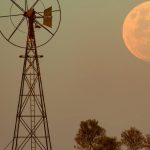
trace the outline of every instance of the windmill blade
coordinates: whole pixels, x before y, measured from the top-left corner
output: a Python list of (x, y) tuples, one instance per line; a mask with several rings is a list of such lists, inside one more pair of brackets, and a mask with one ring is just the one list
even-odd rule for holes
[(23, 17), (21, 21), (19, 23), (15, 29), (9, 37), (8, 40), (8, 42), (15, 33), (22, 23), (25, 19), (25, 17)]
[(35, 5), (39, 2), (39, 0), (35, 0), (37, 1), (32, 5), (30, 9), (34, 9)]
[(46, 9), (45, 8), (44, 12), (43, 25), (45, 25), (51, 28), (52, 28), (52, 7), (50, 7)]
[(18, 14), (14, 15), (10, 15), (0, 16), (0, 18), (4, 18), (11, 17), (23, 16), (23, 14)]
[(41, 26), (41, 28), (45, 29), (47, 31), (52, 35), (54, 36), (54, 33), (53, 33), (48, 29), (39, 22), (36, 20), (35, 21), (36, 23)]
[(18, 7), (24, 14), (25, 11), (22, 7), (17, 4), (14, 0), (11, 0), (12, 3), (16, 5), (16, 7)]
[(25, 0), (25, 11), (29, 10), (28, 9), (28, 2), (29, 1)]

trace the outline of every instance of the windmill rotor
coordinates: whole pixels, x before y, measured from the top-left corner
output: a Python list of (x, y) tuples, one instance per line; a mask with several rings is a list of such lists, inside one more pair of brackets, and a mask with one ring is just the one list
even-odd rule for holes
[[(10, 20), (12, 24), (14, 27), (15, 29), (17, 27), (16, 22), (16, 21), (13, 16), (10, 16)], [(12, 14), (13, 8), (16, 7), (14, 4), (13, 2), (10, 8), (10, 14)], [(26, 12), (27, 12), (29, 8), (28, 9), (28, 5), (27, 0), (25, 2), (25, 9), (24, 7), (25, 11)], [(39, 0), (39, 2), (43, 8), (44, 11), (46, 9), (44, 5), (43, 1)], [(28, 32), (23, 30), (23, 29), (18, 29), (19, 31), (26, 34)], [(22, 15), (24, 14), (19, 14)], [(26, 19), (26, 21), (27, 21), (27, 20)], [(36, 30), (35, 31), (36, 33)]]
[[(9, 27), (6, 31), (3, 26), (0, 25), (0, 32), (3, 37), (10, 43), (17, 47), (24, 48), (26, 47), (24, 42), (23, 44), (23, 42), (26, 38), (28, 31), (29, 20), (29, 16), (25, 15), (30, 12), (28, 11), (34, 10), (35, 15), (34, 16), (34, 26), (36, 37), (37, 47), (40, 47), (48, 43), (54, 36), (58, 30), (60, 25), (61, 19), (61, 10), (60, 5), (58, 0), (49, 0), (49, 3), (45, 0), (9, 0), (11, 1), (11, 5), (9, 9), (9, 14), (0, 15), (0, 21), (2, 22), (3, 20), (9, 22), (10, 29)], [(21, 42), (17, 40), (18, 38), (23, 40)], [(50, 6), (48, 7), (45, 6)]]

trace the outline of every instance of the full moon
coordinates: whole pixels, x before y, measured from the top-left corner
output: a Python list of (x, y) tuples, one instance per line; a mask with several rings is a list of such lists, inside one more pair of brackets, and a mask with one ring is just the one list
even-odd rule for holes
[(145, 2), (137, 6), (131, 10), (125, 19), (123, 26), (123, 38), (126, 46), (132, 54), (136, 56), (136, 57), (141, 59), (145, 61), (149, 61), (150, 63), (150, 0), (149, 2)]

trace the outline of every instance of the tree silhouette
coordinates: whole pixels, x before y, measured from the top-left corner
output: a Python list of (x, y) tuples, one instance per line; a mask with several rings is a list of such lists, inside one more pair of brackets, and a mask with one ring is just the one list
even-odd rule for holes
[(80, 127), (77, 134), (76, 135), (75, 140), (77, 144), (75, 147), (75, 148), (82, 149), (91, 150), (95, 149), (93, 147), (95, 138), (100, 137), (106, 136), (105, 135), (105, 129), (103, 128), (98, 125), (98, 121), (94, 119), (88, 119), (90, 120), (82, 121), (81, 120)]
[(145, 141), (143, 146), (145, 149), (146, 150), (150, 150), (150, 135), (148, 133), (145, 138)]
[(115, 137), (112, 138), (112, 137), (103, 136), (105, 137), (100, 137), (95, 139), (94, 150), (118, 150), (122, 149), (120, 148), (121, 144), (120, 141), (119, 143)]
[(122, 132), (121, 136), (121, 140), (122, 144), (126, 145), (128, 148), (128, 150), (138, 150), (143, 148), (143, 146), (145, 139), (143, 135), (139, 130), (134, 127), (132, 127), (128, 130), (126, 130)]

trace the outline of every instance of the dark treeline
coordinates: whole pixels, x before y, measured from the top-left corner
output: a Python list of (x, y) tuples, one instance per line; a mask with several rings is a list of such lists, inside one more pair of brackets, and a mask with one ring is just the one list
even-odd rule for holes
[(134, 127), (132, 127), (129, 129), (122, 131), (121, 135), (121, 139), (117, 139), (117, 137), (111, 137), (107, 135), (106, 131), (103, 127), (99, 126), (98, 121), (94, 119), (88, 119), (90, 120), (82, 121), (81, 120), (80, 127), (75, 137), (76, 145), (73, 147), (78, 150), (150, 150), (150, 134), (145, 135), (139, 130)]

